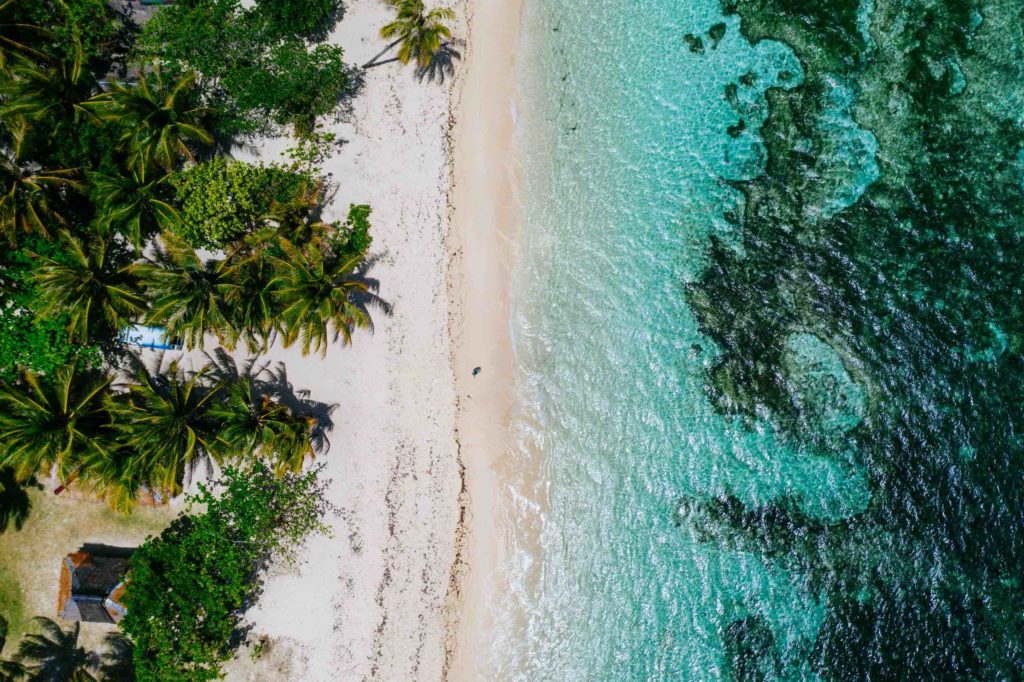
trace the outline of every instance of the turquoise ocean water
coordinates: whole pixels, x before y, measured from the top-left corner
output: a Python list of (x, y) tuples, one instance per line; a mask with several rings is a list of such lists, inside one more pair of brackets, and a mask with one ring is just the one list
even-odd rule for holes
[[(511, 589), (499, 619), (491, 659), (500, 680), (894, 679), (893, 668), (837, 674), (821, 634), (840, 582), (855, 604), (875, 604), (873, 593), (889, 595), (887, 577), (838, 578), (829, 562), (884, 563), (888, 552), (921, 552), (916, 539), (892, 542), (891, 532), (842, 543), (861, 547), (850, 561), (837, 549), (802, 563), (788, 558), (808, 536), (820, 550), (839, 531), (869, 536), (844, 524), (865, 517), (882, 475), (867, 458), (864, 432), (886, 424), (877, 406), (901, 400), (875, 372), (874, 358), (838, 332), (835, 317), (793, 314), (781, 327), (764, 328), (774, 340), (771, 374), (784, 377), (788, 405), (806, 419), (795, 429), (769, 400), (729, 401), (713, 370), (726, 356), (710, 322), (702, 329), (688, 292), (709, 270), (712, 240), (739, 259), (753, 243), (743, 237), (744, 183), (764, 177), (769, 151), (761, 129), (770, 112), (765, 90), (800, 92), (810, 77), (794, 46), (769, 37), (753, 42), (740, 33), (740, 15), (724, 15), (720, 0), (526, 0), (516, 140), (523, 153), (523, 229), (514, 287), (512, 324), (519, 371), (512, 457), (510, 521), (514, 552), (505, 570)], [(815, 145), (820, 162), (803, 171), (795, 232), (811, 235), (843, 218), (890, 166), (879, 151), (893, 133), (875, 134), (854, 120), (854, 102), (868, 86), (866, 59), (815, 76), (815, 107), (808, 140), (793, 138), (786, 148)], [(766, 511), (783, 499), (783, 549), (756, 538), (745, 546), (693, 518), (693, 500), (734, 500), (733, 526), (777, 531), (781, 524)], [(852, 4), (851, 35), (865, 54), (872, 54), (872, 0)], [(788, 301), (750, 284), (744, 304), (757, 313)], [(925, 575), (944, 562), (926, 560), (907, 569), (908, 575)], [(858, 257), (832, 244), (825, 251), (840, 262)], [(703, 309), (724, 310), (734, 303), (706, 296)], [(985, 448), (969, 438), (955, 447), (960, 454)], [(816, 282), (814, 267), (792, 279)], [(1016, 458), (1020, 445), (1014, 434), (1008, 446)], [(856, 321), (860, 312), (848, 310), (840, 319)], [(864, 643), (852, 633), (851, 649)]]

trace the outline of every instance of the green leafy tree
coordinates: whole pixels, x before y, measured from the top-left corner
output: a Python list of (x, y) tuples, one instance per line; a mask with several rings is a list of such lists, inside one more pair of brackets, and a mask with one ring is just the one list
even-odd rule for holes
[(218, 424), (210, 412), (223, 388), (223, 384), (204, 385), (201, 372), (188, 377), (182, 376), (174, 365), (169, 372), (152, 376), (145, 372), (139, 372), (127, 395), (107, 401), (113, 420), (113, 428), (120, 443), (131, 453), (128, 460), (113, 463), (121, 472), (120, 477), (146, 482), (152, 489), (175, 495), (180, 493), (188, 470), (221, 458), (222, 443), (218, 438)]
[(333, 19), (339, 14), (340, 4), (338, 0), (256, 0), (256, 14), (263, 22), (268, 32), (285, 37), (305, 37), (323, 34), (333, 23)]
[(254, 455), (269, 462), (278, 476), (288, 472), (297, 473), (301, 470), (306, 458), (314, 455), (309, 434), (316, 421), (310, 417), (294, 414), (289, 408), (266, 395), (255, 397), (251, 380), (243, 378), (231, 384), (227, 391), (226, 400), (212, 408), (213, 415), (219, 423), (220, 437), (236, 461), (244, 461)]
[(45, 27), (45, 32), (31, 31), (27, 37), (30, 45), (36, 48), (33, 58), (43, 60), (48, 59), (65, 60), (74, 58), (80, 47), (87, 63), (100, 65), (114, 53), (123, 48), (119, 43), (119, 35), (123, 30), (123, 21), (120, 15), (103, 0), (36, 0), (29, 2), (22, 0), (6, 0), (10, 8), (6, 16), (11, 21), (38, 27)]
[(276, 477), (267, 467), (258, 464), (247, 470), (227, 469), (216, 485), (224, 490), (216, 496), (207, 488), (189, 501), (206, 509), (178, 517), (159, 537), (147, 540), (131, 557), (125, 601), (128, 611), (120, 626), (135, 643), (135, 671), (139, 682), (188, 682), (219, 679), (221, 664), (232, 656), (232, 640), (244, 611), (256, 600), (262, 590), (262, 573), (272, 560), (293, 561), (298, 547), (310, 534), (327, 530), (322, 520), (329, 507), (324, 497), (325, 483), (318, 478), (317, 471)]
[(352, 332), (357, 328), (370, 328), (372, 323), (364, 302), (372, 296), (369, 285), (359, 270), (364, 261), (364, 254), (345, 257), (339, 257), (316, 248), (301, 250), (282, 240), (281, 245), (283, 255), (274, 259), (277, 274), (274, 281), (277, 297), (281, 307), (280, 317), (285, 346), (299, 342), (304, 355), (313, 350), (325, 355), (329, 344), (340, 339), (346, 344), (350, 343)]
[(305, 135), (313, 130), (316, 116), (327, 114), (335, 109), (347, 85), (347, 78), (341, 47), (322, 44), (309, 49), (303, 40), (290, 39), (270, 48), (263, 60), (249, 66), (241, 65), (224, 76), (224, 87), (235, 93), (235, 104), (242, 112), (259, 112), (281, 126), (292, 125), (298, 135)]
[(259, 228), (264, 218), (276, 204), (287, 201), (303, 187), (311, 182), (307, 176), (277, 167), (243, 163), (218, 157), (173, 174), (170, 179), (176, 193), (176, 200), (180, 207), (180, 224), (176, 229), (191, 245), (199, 247), (222, 247), (234, 240)]
[[(317, 45), (309, 49), (304, 41), (295, 37), (288, 27), (268, 19), (266, 12), (284, 4), (285, 0), (243, 10), (237, 0), (195, 0), (163, 8), (145, 27), (136, 44), (137, 57), (141, 60), (155, 60), (181, 70), (193, 69), (201, 73), (205, 97), (216, 111), (216, 128), (226, 136), (272, 130), (275, 126), (296, 124), (302, 129), (310, 128), (313, 117), (334, 111), (348, 84), (340, 48), (330, 45)], [(315, 16), (302, 12), (303, 18)], [(288, 11), (297, 18), (301, 13)]]
[(165, 82), (162, 73), (158, 70), (132, 84), (112, 83), (111, 91), (93, 98), (88, 105), (104, 119), (115, 122), (124, 130), (121, 140), (122, 148), (128, 153), (130, 165), (139, 169), (153, 162), (171, 170), (179, 158), (194, 161), (193, 146), (212, 144), (212, 137), (202, 122), (207, 110), (197, 104), (194, 90), (197, 77), (196, 73), (189, 73), (171, 82)]
[(0, 440), (4, 445), (0, 458), (0, 466), (12, 468), (18, 480), (25, 481), (38, 474), (46, 474), (55, 467), (59, 480), (66, 482), (88, 454), (105, 448), (105, 428), (109, 421), (104, 401), (108, 393), (110, 379), (91, 371), (76, 371), (72, 366), (56, 369), (52, 376), (39, 376), (27, 371), (19, 384), (0, 383)]
[(427, 11), (422, 0), (395, 0), (390, 3), (396, 8), (396, 18), (380, 30), (381, 38), (394, 41), (363, 66), (365, 70), (394, 60), (377, 61), (385, 54), (395, 47), (399, 47), (396, 59), (405, 65), (414, 60), (421, 71), (427, 69), (435, 55), (439, 53), (444, 43), (451, 38), (451, 32), (446, 23), (455, 20), (454, 12), (447, 8), (437, 8)]
[(32, 279), (40, 290), (39, 315), (44, 318), (54, 315), (67, 315), (69, 336), (83, 343), (99, 336), (116, 335), (123, 327), (146, 311), (146, 300), (139, 288), (135, 269), (128, 265), (121, 265), (109, 242), (99, 238), (93, 239), (88, 245), (65, 230), (60, 234), (69, 256), (67, 261), (40, 256), (40, 264)]

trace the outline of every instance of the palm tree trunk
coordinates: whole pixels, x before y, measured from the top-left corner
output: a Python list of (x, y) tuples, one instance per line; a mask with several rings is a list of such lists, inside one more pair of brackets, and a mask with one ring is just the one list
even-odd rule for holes
[(54, 495), (59, 495), (71, 486), (73, 482), (77, 479), (80, 469), (78, 469), (69, 477), (67, 481), (61, 484), (53, 490)]
[(403, 38), (400, 38), (391, 43), (362, 66), (363, 69), (367, 69), (376, 66), (394, 61), (397, 59), (393, 59), (378, 63), (377, 60), (392, 49), (397, 45), (402, 42)]

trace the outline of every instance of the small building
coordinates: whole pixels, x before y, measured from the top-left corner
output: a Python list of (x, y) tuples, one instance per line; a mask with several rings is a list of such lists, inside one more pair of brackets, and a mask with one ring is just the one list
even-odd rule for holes
[(125, 585), (124, 579), (128, 564), (127, 558), (93, 554), (85, 551), (79, 551), (66, 556), (61, 565), (60, 574), (60, 589), (58, 599), (58, 614), (63, 620), (117, 624), (127, 611), (122, 602)]

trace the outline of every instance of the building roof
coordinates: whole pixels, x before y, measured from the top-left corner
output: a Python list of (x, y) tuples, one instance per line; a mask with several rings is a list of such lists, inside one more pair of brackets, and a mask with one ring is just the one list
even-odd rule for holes
[(58, 615), (64, 620), (109, 623), (118, 623), (126, 611), (121, 599), (124, 592), (124, 577), (128, 563), (127, 558), (97, 555), (82, 550), (66, 556), (61, 564)]

